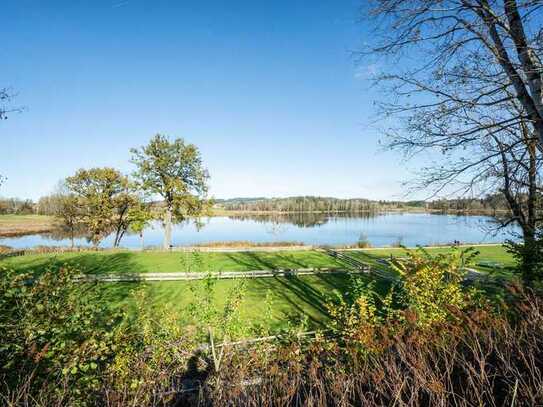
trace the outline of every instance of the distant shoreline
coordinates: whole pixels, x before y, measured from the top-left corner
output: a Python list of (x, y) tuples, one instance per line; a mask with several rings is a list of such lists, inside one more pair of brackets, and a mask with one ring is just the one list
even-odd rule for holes
[(394, 208), (371, 210), (348, 211), (344, 210), (326, 211), (286, 211), (272, 210), (266, 211), (244, 210), (227, 210), (218, 208), (214, 208), (209, 216), (247, 215), (278, 215), (311, 214), (347, 214), (370, 213), (376, 214), (391, 213), (427, 213), (444, 214), (467, 215), (485, 215), (492, 216), (496, 214), (506, 214), (511, 211), (503, 209), (489, 210), (471, 210), (451, 209), (447, 210), (419, 208), (413, 207), (409, 207), (407, 208)]

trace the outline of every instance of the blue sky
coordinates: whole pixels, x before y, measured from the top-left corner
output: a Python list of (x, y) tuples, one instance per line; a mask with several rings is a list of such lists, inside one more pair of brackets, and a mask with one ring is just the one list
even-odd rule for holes
[(362, 45), (367, 34), (358, 19), (361, 1), (146, 1), (142, 0), (52, 1), (6, 0), (2, 6), (3, 43), (0, 52), (0, 87), (8, 86), (18, 93), (15, 104), (26, 108), (0, 124), (1, 155), (0, 172), (8, 177), (0, 194), (35, 199), (52, 191), (59, 180), (84, 167), (111, 166), (130, 173), (129, 149), (146, 143), (157, 132), (185, 139), (199, 146), (211, 176), (211, 193), (216, 197), (314, 195), (384, 199), (404, 198), (400, 183), (408, 175), (399, 155), (380, 152), (378, 132), (374, 129), (374, 101), (378, 96), (367, 79), (376, 67), (367, 60), (356, 64), (351, 53)]

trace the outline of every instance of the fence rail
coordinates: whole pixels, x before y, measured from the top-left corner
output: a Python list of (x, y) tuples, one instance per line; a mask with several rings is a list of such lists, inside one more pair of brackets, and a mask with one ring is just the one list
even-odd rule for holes
[(186, 272), (142, 273), (129, 273), (118, 275), (81, 275), (76, 278), (77, 281), (86, 282), (127, 282), (150, 281), (183, 281), (200, 280), (208, 278), (227, 279), (253, 278), (288, 277), (308, 275), (341, 273), (343, 274), (362, 273), (366, 271), (361, 270), (342, 269), (330, 268), (301, 268), (299, 269), (254, 270), (250, 271), (229, 271), (209, 273), (207, 272)]

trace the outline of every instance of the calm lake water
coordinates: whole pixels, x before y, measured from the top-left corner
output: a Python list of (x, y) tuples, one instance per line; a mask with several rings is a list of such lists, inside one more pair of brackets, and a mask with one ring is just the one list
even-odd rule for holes
[[(313, 245), (341, 245), (354, 244), (361, 239), (369, 241), (374, 247), (391, 245), (401, 240), (402, 244), (409, 246), (420, 245), (444, 244), (456, 241), (467, 243), (500, 243), (513, 236), (516, 229), (510, 227), (497, 233), (495, 219), (487, 216), (465, 216), (419, 213), (384, 213), (380, 214), (340, 215), (312, 214), (214, 217), (203, 219), (203, 225), (199, 228), (192, 222), (176, 225), (173, 234), (173, 245), (181, 246), (210, 242), (240, 241), (265, 242), (293, 241)], [(18, 248), (28, 248), (36, 246), (69, 246), (71, 241), (60, 233), (42, 234), (0, 239), (0, 244)], [(162, 244), (163, 232), (161, 224), (157, 222), (144, 232), (145, 246), (158, 246)], [(124, 237), (121, 243), (122, 248), (141, 248), (139, 235), (130, 234)], [(114, 239), (110, 236), (101, 243), (101, 247), (111, 247)], [(75, 243), (82, 246), (89, 244), (85, 238), (77, 238)]]

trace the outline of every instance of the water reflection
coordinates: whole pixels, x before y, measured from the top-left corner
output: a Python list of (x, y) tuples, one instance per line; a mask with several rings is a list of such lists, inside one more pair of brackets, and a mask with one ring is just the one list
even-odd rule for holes
[[(494, 218), (487, 216), (466, 216), (420, 213), (366, 213), (287, 213), (235, 215), (204, 218), (199, 223), (192, 220), (175, 226), (173, 232), (173, 245), (179, 246), (217, 242), (248, 241), (260, 243), (273, 242), (299, 242), (310, 245), (361, 245), (382, 246), (393, 245), (399, 242), (409, 246), (419, 245), (445, 244), (457, 241), (468, 243), (489, 243), (502, 242), (518, 230), (510, 225), (504, 229), (498, 230), (499, 222)], [(18, 248), (41, 246), (70, 246), (72, 241), (70, 232), (58, 230), (52, 233), (0, 239), (0, 244)], [(145, 246), (162, 246), (163, 230), (161, 222), (155, 222), (144, 231)], [(128, 233), (121, 242), (121, 247), (136, 248), (141, 247), (140, 235)], [(76, 230), (73, 239), (75, 246), (89, 246), (86, 230)], [(108, 236), (100, 243), (100, 247), (111, 247), (113, 243), (113, 236)]]
[(88, 238), (89, 233), (87, 229), (82, 226), (77, 226), (74, 230), (70, 230), (62, 228), (55, 229), (50, 232), (44, 233), (40, 235), (47, 239), (55, 241), (59, 241), (70, 240), (70, 242), (80, 241), (84, 239), (90, 242)]
[(262, 214), (231, 215), (227, 217), (230, 219), (244, 221), (250, 220), (255, 222), (268, 224), (272, 223), (281, 224), (288, 224), (297, 226), (303, 228), (311, 228), (321, 226), (327, 223), (332, 219), (344, 219), (348, 218), (369, 219), (378, 216), (379, 214), (375, 212), (365, 212), (347, 213), (343, 212), (333, 213), (311, 212), (302, 212), (298, 213), (284, 213)]

